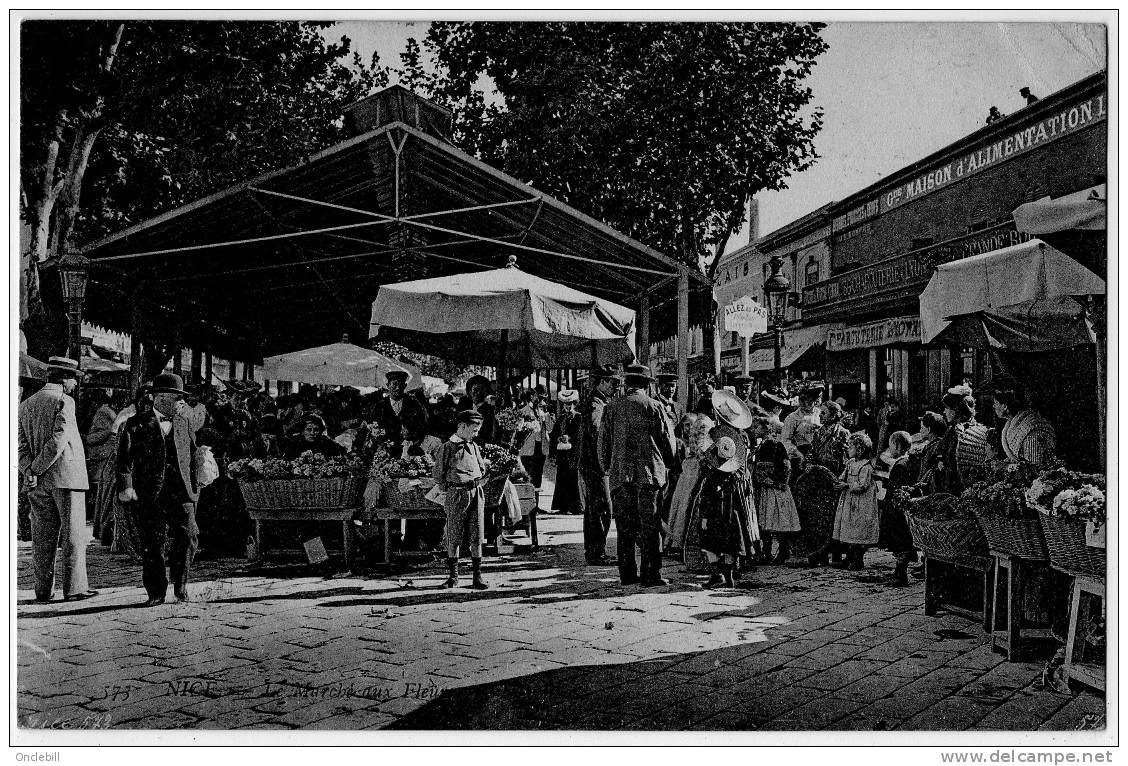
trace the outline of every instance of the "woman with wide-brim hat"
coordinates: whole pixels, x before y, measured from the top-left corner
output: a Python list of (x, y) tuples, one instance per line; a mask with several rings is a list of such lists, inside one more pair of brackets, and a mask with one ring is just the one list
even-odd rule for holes
[(746, 484), (742, 476), (745, 470), (744, 462), (740, 459), (736, 442), (729, 436), (721, 436), (710, 450), (709, 468), (705, 471), (696, 488), (693, 501), (694, 516), (699, 527), (698, 544), (711, 567), (711, 575), (704, 587), (713, 588), (720, 586), (731, 587), (735, 585), (735, 574), (742, 560), (750, 560), (755, 554), (755, 536), (753, 532)]
[(579, 492), (578, 465), (578, 452), (579, 434), (582, 423), (579, 411), (579, 392), (574, 389), (565, 389), (559, 393), (557, 401), (562, 408), (549, 437), (550, 455), (556, 462), (556, 475), (550, 509), (568, 514), (582, 514)]

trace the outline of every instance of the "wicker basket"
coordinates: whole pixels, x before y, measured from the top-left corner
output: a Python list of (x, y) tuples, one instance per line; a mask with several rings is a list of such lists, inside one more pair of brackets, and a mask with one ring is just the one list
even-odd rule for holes
[(251, 509), (275, 510), (308, 508), (313, 509), (345, 508), (359, 505), (367, 479), (363, 477), (339, 477), (326, 479), (280, 479), (245, 482), (240, 479), (238, 483), (246, 506)]
[(906, 517), (915, 545), (927, 554), (957, 558), (985, 558), (988, 554), (987, 541), (982, 529), (976, 519), (935, 520), (913, 516), (911, 511), (906, 511)]
[(426, 499), (427, 490), (418, 487), (414, 487), (405, 492), (401, 492), (398, 488), (399, 479), (389, 479), (383, 483), (382, 492), (382, 504), (389, 508), (409, 510), (434, 510), (440, 507), (436, 504)]
[(991, 550), (1019, 557), (1030, 562), (1045, 562), (1049, 560), (1040, 522), (1037, 518), (1027, 519), (1019, 519), (1004, 517), (976, 510), (975, 514), (985, 534), (988, 546)]
[(484, 485), (485, 501), (486, 507), (491, 507), (497, 505), (501, 502), (501, 497), (505, 483), (508, 477), (503, 475), (490, 478)]
[(1049, 560), (1052, 567), (1067, 573), (1102, 578), (1106, 575), (1106, 550), (1086, 545), (1085, 523), (1044, 514), (1040, 514), (1039, 519), (1045, 539)]

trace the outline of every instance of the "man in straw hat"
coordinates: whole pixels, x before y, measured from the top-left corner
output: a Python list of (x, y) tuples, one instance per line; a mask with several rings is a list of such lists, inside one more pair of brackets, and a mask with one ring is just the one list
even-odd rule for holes
[(606, 541), (612, 517), (612, 507), (610, 486), (599, 456), (598, 434), (605, 407), (618, 386), (618, 374), (614, 365), (603, 365), (590, 370), (588, 378), (590, 387), (583, 400), (580, 410), (581, 421), (576, 448), (578, 453), (579, 500), (584, 516), (584, 536), (585, 558), (588, 565), (607, 565), (613, 563), (606, 554)]
[(65, 600), (81, 600), (97, 594), (88, 588), (86, 561), (85, 492), (89, 489), (84, 450), (77, 424), (75, 402), (71, 396), (82, 374), (76, 361), (64, 357), (52, 356), (47, 365), (48, 382), (41, 390), (20, 404), (18, 412), (18, 461), (30, 505), (36, 601), (49, 602), (54, 596), (54, 573), (57, 548), (61, 545), (65, 563), (63, 588)]
[[(659, 498), (667, 480), (667, 466), (675, 460), (675, 444), (672, 427), (661, 404), (647, 394), (648, 385), (655, 381), (646, 365), (627, 365), (625, 372), (626, 393), (606, 406), (599, 434), (600, 462), (608, 478), (617, 530), (619, 574), (623, 586), (640, 582), (645, 587), (667, 585), (661, 574)], [(636, 567), (635, 546), (641, 549), (641, 572)]]
[(141, 545), (143, 584), (148, 596), (145, 606), (152, 607), (164, 604), (170, 579), (178, 601), (189, 601), (187, 583), (198, 542), (198, 530), (195, 515), (199, 489), (195, 474), (195, 441), (183, 399), (186, 395), (181, 377), (173, 373), (162, 373), (153, 380), (153, 409), (133, 416), (123, 425), (118, 450), (118, 500), (127, 505), (134, 516)]

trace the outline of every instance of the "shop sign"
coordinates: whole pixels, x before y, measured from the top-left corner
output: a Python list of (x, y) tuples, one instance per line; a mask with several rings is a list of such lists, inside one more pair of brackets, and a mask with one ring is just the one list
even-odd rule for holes
[(899, 343), (921, 343), (921, 325), (919, 316), (914, 317), (902, 317), (878, 321), (859, 326), (839, 329), (827, 329), (826, 351), (831, 352), (838, 352), (877, 347)]
[(724, 307), (724, 327), (727, 332), (736, 332), (742, 337), (747, 338), (759, 333), (767, 332), (768, 311), (746, 295)]
[(1106, 96), (1101, 94), (1069, 107), (985, 146), (979, 148), (946, 164), (933, 168), (886, 193), (880, 197), (882, 212), (909, 202), (961, 179), (975, 174), (1010, 158), (1037, 148), (1106, 118)]
[(1006, 226), (982, 232), (975, 236), (968, 238), (963, 241), (964, 252), (966, 257), (978, 255), (990, 252), (1026, 242), (1034, 238), (1032, 234), (1017, 231), (1013, 221), (1010, 221)]
[(827, 303), (844, 301), (864, 295), (873, 295), (893, 289), (900, 289), (926, 283), (930, 277), (933, 265), (962, 257), (962, 251), (945, 246), (928, 250), (916, 251), (859, 268), (817, 283), (803, 290), (803, 304), (805, 309), (823, 305)]

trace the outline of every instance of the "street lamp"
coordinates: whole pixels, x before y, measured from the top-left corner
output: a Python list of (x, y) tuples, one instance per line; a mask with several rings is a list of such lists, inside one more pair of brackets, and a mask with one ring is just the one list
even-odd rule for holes
[(782, 386), (781, 356), (782, 336), (782, 327), (788, 302), (788, 297), (791, 285), (787, 276), (781, 273), (783, 262), (782, 256), (777, 254), (772, 256), (769, 262), (771, 272), (763, 286), (769, 314), (771, 318), (774, 330), (774, 366), (777, 386)]
[(58, 262), (63, 297), (65, 302), (68, 320), (68, 355), (77, 360), (81, 368), (81, 352), (80, 337), (83, 306), (88, 282), (90, 261), (82, 255), (68, 251)]

